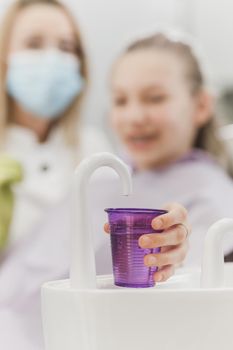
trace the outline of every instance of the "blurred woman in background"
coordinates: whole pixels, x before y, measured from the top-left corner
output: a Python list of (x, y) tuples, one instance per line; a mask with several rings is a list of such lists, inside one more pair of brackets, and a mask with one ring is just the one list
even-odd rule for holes
[[(64, 197), (68, 192), (74, 167), (82, 158), (92, 153), (108, 149), (108, 145), (103, 136), (95, 130), (80, 127), (80, 119), (81, 107), (88, 84), (88, 72), (86, 56), (79, 29), (74, 19), (65, 6), (56, 0), (18, 0), (9, 9), (4, 18), (0, 32), (0, 140), (1, 144), (0, 171), (4, 175), (4, 179), (0, 181), (0, 185), (7, 187), (9, 191), (0, 191), (0, 203), (9, 203), (0, 214), (0, 244), (2, 249), (8, 243), (12, 244), (33, 229), (48, 209)], [(12, 183), (21, 181), (21, 183), (14, 187), (15, 204), (13, 207), (12, 192)]]

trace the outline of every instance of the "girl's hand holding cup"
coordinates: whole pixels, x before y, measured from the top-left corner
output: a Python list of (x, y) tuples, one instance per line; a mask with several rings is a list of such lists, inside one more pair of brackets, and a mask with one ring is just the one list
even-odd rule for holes
[[(188, 250), (188, 236), (190, 232), (190, 225), (188, 224), (187, 211), (184, 207), (176, 203), (170, 203), (163, 209), (168, 210), (152, 220), (151, 225), (154, 232), (148, 232), (148, 234), (144, 234), (139, 237), (138, 242), (139, 247), (149, 252), (150, 253), (144, 255), (144, 265), (147, 267), (152, 269), (156, 267), (153, 277), (155, 282), (159, 282), (167, 280), (169, 277), (173, 275), (176, 267), (181, 265), (185, 258)], [(105, 224), (105, 232), (109, 233), (110, 229), (109, 224)], [(123, 254), (122, 250), (121, 254)]]

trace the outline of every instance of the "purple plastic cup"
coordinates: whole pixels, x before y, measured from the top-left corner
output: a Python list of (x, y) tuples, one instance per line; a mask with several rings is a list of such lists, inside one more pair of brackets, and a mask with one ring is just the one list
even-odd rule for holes
[(158, 216), (167, 213), (167, 210), (151, 209), (127, 208), (109, 208), (104, 210), (108, 213), (110, 228), (111, 245), (114, 280), (115, 285), (123, 287), (143, 288), (155, 286), (155, 282), (152, 275), (157, 271), (157, 267), (147, 267), (144, 263), (144, 255), (158, 253), (161, 248), (145, 249), (140, 248), (138, 241), (140, 236), (144, 234), (157, 233), (163, 232), (160, 230), (154, 230), (151, 225), (153, 219)]

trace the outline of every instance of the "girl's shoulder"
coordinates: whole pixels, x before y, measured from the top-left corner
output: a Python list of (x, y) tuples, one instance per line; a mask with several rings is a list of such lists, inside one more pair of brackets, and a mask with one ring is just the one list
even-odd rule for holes
[(194, 181), (203, 182), (207, 181), (211, 183), (213, 180), (220, 179), (229, 183), (233, 184), (232, 178), (228, 175), (227, 171), (217, 162), (214, 157), (207, 152), (200, 150), (194, 150), (187, 155), (171, 165), (167, 170), (171, 172), (176, 172), (181, 174), (185, 177), (188, 177)]

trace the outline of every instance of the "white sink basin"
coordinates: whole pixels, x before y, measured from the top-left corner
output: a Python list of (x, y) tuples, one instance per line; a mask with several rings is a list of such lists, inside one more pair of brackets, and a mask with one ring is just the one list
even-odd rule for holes
[(141, 289), (129, 289), (113, 286), (111, 276), (98, 276), (98, 290), (72, 290), (69, 280), (46, 283), (42, 291), (43, 310), (47, 310), (44, 321), (46, 345), (48, 350), (135, 350), (150, 349), (169, 350), (206, 350), (233, 349), (233, 329), (232, 325), (233, 309), (233, 264), (225, 264), (225, 281), (224, 288), (210, 289), (200, 289), (200, 270), (181, 270), (166, 283), (157, 284), (155, 288)]
[(168, 282), (159, 284), (155, 288), (141, 289), (134, 289), (115, 287), (110, 276), (95, 277), (95, 266), (92, 239), (89, 228), (89, 215), (85, 212), (86, 188), (89, 177), (96, 168), (107, 165), (113, 167), (118, 173), (122, 181), (124, 193), (129, 194), (131, 190), (130, 176), (126, 167), (121, 161), (108, 154), (99, 154), (81, 163), (76, 174), (75, 189), (77, 209), (74, 218), (74, 234), (72, 238), (72, 252), (70, 280), (50, 282), (44, 285), (42, 289), (42, 312), (46, 350), (181, 350), (218, 350), (233, 349), (233, 264), (223, 265), (222, 241), (224, 234), (233, 231), (233, 219), (224, 219), (214, 224), (206, 234), (202, 272), (194, 269), (181, 270), (172, 278)]

